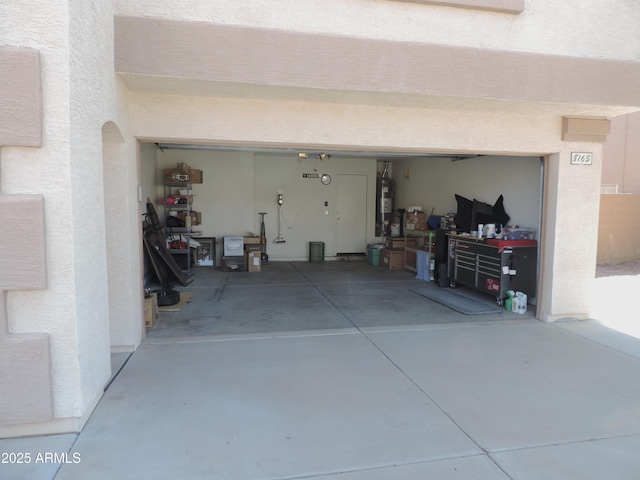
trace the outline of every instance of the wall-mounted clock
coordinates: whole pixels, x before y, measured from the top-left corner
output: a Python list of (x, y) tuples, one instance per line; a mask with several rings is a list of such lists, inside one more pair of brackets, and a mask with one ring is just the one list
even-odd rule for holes
[(321, 180), (322, 184), (327, 185), (329, 185), (331, 182), (331, 176), (327, 174), (323, 174), (321, 177)]

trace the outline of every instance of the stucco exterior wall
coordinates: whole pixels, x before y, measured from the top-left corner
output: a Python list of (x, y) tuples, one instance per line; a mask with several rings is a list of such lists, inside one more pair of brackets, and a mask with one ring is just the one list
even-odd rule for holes
[(388, 40), (463, 46), (475, 48), (624, 60), (636, 60), (640, 58), (640, 39), (631, 33), (640, 30), (640, 20), (637, 13), (637, 3), (633, 0), (583, 0), (578, 3), (549, 0), (526, 1), (523, 13), (517, 15), (395, 1), (343, 0), (282, 0), (266, 2), (256, 2), (252, 0), (167, 0), (160, 2), (129, 0), (114, 0), (116, 13), (123, 15), (279, 29), (287, 31), (341, 35)]
[[(540, 281), (544, 295), (542, 303), (538, 305), (538, 317), (551, 322), (561, 318), (573, 318), (584, 319), (588, 318), (590, 297), (588, 294), (595, 276), (595, 260), (597, 248), (597, 237), (599, 202), (599, 190), (602, 160), (602, 145), (597, 143), (586, 144), (565, 142), (559, 146), (559, 152), (548, 156), (545, 166), (545, 180), (544, 215), (542, 244), (544, 249), (541, 261)], [(572, 165), (570, 161), (571, 152), (591, 152), (593, 156), (593, 165)], [(593, 232), (586, 236), (584, 232)]]
[[(400, 1), (328, 0), (257, 2), (249, 0), (79, 1), (12, 0), (0, 3), (0, 45), (37, 49), (41, 60), (43, 134), (41, 144), (2, 147), (2, 194), (40, 194), (44, 202), (47, 285), (43, 289), (10, 291), (2, 319), (11, 334), (48, 334), (50, 348), (52, 421), (0, 426), (0, 436), (80, 430), (100, 396), (109, 374), (109, 348), (135, 349), (141, 338), (141, 261), (136, 140), (196, 141), (232, 145), (270, 145), (409, 152), (441, 151), (546, 156), (546, 187), (538, 317), (544, 320), (586, 315), (596, 256), (595, 236), (582, 236), (576, 245), (576, 232), (596, 232), (602, 145), (563, 136), (563, 117), (570, 115), (608, 117), (639, 109), (640, 18), (635, 0), (585, 0), (579, 4), (549, 0), (526, 2), (523, 13), (504, 13)], [(568, 156), (575, 151), (593, 152), (593, 166), (571, 166)], [(194, 31), (226, 42), (199, 43)], [(154, 41), (147, 31), (162, 38), (171, 30), (173, 42)], [(348, 55), (337, 55), (326, 46), (332, 45)], [(113, 243), (126, 238), (127, 249)]]
[[(0, 424), (0, 436), (7, 436), (79, 430), (100, 397), (110, 373), (109, 344), (109, 312), (106, 268), (102, 170), (102, 125), (110, 119), (126, 130), (124, 94), (113, 74), (113, 26), (111, 5), (107, 2), (66, 2), (14, 1), (0, 5), (0, 44), (34, 48), (41, 53), (41, 66), (43, 119), (43, 135), (41, 148), (3, 147), (1, 160), (2, 187), (5, 194), (40, 194), (44, 199), (48, 287), (35, 291), (16, 291), (7, 296), (7, 316), (10, 333), (45, 333), (49, 335), (52, 384), (51, 398), (53, 419), (45, 423), (38, 418)], [(139, 343), (140, 331), (129, 339), (130, 344)], [(129, 153), (134, 154), (136, 145), (129, 138)]]

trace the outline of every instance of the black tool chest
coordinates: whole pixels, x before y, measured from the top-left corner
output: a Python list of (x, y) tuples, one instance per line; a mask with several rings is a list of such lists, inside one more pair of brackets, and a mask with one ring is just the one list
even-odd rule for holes
[(536, 296), (537, 246), (523, 246), (516, 243), (501, 242), (497, 245), (487, 244), (485, 240), (466, 236), (454, 236), (452, 244), (453, 248), (452, 256), (454, 260), (453, 279), (450, 286), (463, 285), (496, 296), (497, 303), (501, 305), (506, 296), (506, 292), (510, 290), (524, 292), (530, 299)]

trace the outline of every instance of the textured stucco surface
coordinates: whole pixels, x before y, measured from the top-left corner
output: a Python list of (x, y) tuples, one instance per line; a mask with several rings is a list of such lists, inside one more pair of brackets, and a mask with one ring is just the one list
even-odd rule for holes
[(410, 42), (391, 42), (382, 40), (230, 26), (220, 24), (127, 17), (115, 17), (116, 37), (115, 51), (116, 70), (121, 73), (148, 77), (149, 84), (160, 78), (171, 77), (211, 82), (327, 90), (339, 90), (366, 93), (496, 99), (529, 102), (595, 105), (640, 105), (640, 63), (513, 52), (501, 49), (495, 51), (466, 47)]
[[(50, 346), (49, 334), (41, 333), (13, 333), (8, 324), (7, 291), (42, 289), (47, 287), (47, 261), (45, 237), (45, 219), (44, 198), (40, 195), (5, 195), (0, 190), (0, 217), (2, 224), (0, 231), (0, 379), (0, 426), (32, 422), (43, 422), (51, 419), (53, 412)], [(0, 47), (0, 63), (2, 70), (0, 77), (0, 147), (7, 145), (31, 147), (40, 145), (42, 141), (42, 105), (39, 51), (25, 48)]]
[[(45, 334), (16, 334), (0, 340), (0, 373), (2, 377), (0, 384), (0, 425), (4, 426), (28, 423), (45, 422), (51, 419), (53, 412), (50, 349), (49, 336)], [(4, 307), (4, 302), (0, 301), (0, 308)]]
[(356, 37), (462, 46), (474, 48), (550, 54), (568, 56), (630, 60), (640, 60), (640, 39), (635, 33), (640, 27), (636, 0), (583, 0), (578, 3), (553, 0), (526, 1), (524, 12), (518, 15), (391, 1), (349, 0), (282, 0), (267, 2), (256, 2), (252, 0), (166, 0), (162, 1), (114, 0), (116, 14), (277, 29), (296, 32), (310, 32), (331, 35), (348, 35)]
[[(134, 349), (141, 337), (140, 204), (135, 200), (138, 175), (135, 139), (197, 141), (231, 145), (298, 145), (385, 151), (445, 151), (547, 155), (546, 212), (542, 265), (543, 298), (538, 315), (545, 320), (588, 312), (588, 286), (593, 279), (601, 158), (600, 144), (561, 141), (563, 115), (610, 116), (638, 108), (639, 15), (634, 0), (586, 0), (580, 3), (543, 0), (528, 2), (520, 15), (393, 1), (327, 0), (256, 2), (252, 0), (190, 0), (87, 2), (12, 0), (0, 4), (0, 45), (40, 51), (42, 102), (42, 137), (40, 147), (2, 147), (2, 193), (44, 196), (48, 288), (12, 291), (7, 295), (6, 322), (12, 335), (39, 332), (50, 336), (50, 348), (54, 421), (30, 427), (32, 432), (78, 430), (100, 396), (109, 372), (109, 343)], [(578, 169), (568, 163), (571, 151), (593, 151), (595, 165)], [(595, 232), (576, 245), (575, 233)], [(121, 76), (114, 75), (114, 59), (120, 66)], [(121, 38), (123, 22), (131, 24)]]
[(40, 56), (37, 50), (23, 48), (0, 46), (0, 145), (29, 146), (37, 147), (41, 145), (42, 139), (42, 95), (40, 69)]
[(47, 285), (47, 277), (44, 205), (44, 197), (37, 195), (4, 195), (0, 192), (0, 217), (4, 226), (0, 230), (0, 290), (44, 289)]
[(0, 193), (0, 216), (4, 225), (0, 232), (0, 379), (0, 425), (6, 425), (49, 420), (52, 416), (52, 395), (51, 366), (49, 334), (27, 333), (17, 334), (10, 332), (7, 317), (7, 290), (46, 289), (47, 281), (44, 216), (44, 198), (36, 195), (4, 195)]
[[(84, 423), (102, 393), (110, 374), (110, 339), (103, 175), (103, 125), (110, 121), (126, 129), (126, 92), (113, 74), (113, 20), (110, 2), (69, 2), (11, 1), (0, 4), (0, 44), (39, 51), (41, 60), (43, 137), (40, 148), (3, 147), (1, 160), (2, 186), (4, 194), (39, 194), (45, 199), (46, 237), (48, 287), (40, 290), (14, 290), (7, 297), (7, 323), (12, 334), (42, 332), (50, 337), (53, 419), (47, 422), (41, 417), (35, 416), (22, 425), (0, 424), (0, 436), (77, 431)], [(123, 326), (122, 341), (132, 349), (140, 342), (142, 321), (141, 296), (130, 294), (123, 303), (125, 309), (118, 312), (130, 323)], [(120, 249), (122, 262), (140, 265), (140, 254), (135, 233), (139, 227), (136, 201), (131, 212), (128, 208), (116, 210), (123, 230), (133, 239), (131, 248)], [(119, 153), (123, 158), (122, 176), (118, 178), (131, 198), (135, 198), (136, 169), (134, 140), (127, 136), (128, 141)], [(140, 276), (136, 268), (136, 275), (129, 273), (126, 285), (129, 292), (141, 291)]]
[(524, 9), (525, 0), (395, 0), (398, 1), (406, 1), (410, 2), (435, 5), (450, 6), (464, 8), (475, 8), (479, 9), (511, 13), (521, 13)]
[[(544, 201), (545, 211), (543, 254), (541, 261), (541, 276), (540, 281), (546, 294), (538, 306), (540, 318), (551, 321), (566, 317), (584, 319), (588, 318), (591, 299), (590, 293), (595, 275), (595, 262), (597, 250), (597, 239), (602, 158), (602, 144), (562, 142), (559, 153), (550, 155), (545, 163), (546, 185)], [(593, 152), (593, 165), (587, 166), (571, 165), (570, 160), (571, 152)], [(576, 232), (580, 232), (578, 241)]]

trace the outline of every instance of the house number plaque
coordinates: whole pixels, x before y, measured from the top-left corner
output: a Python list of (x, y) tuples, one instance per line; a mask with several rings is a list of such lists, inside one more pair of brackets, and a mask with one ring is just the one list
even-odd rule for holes
[(592, 165), (592, 152), (571, 152), (571, 165)]

